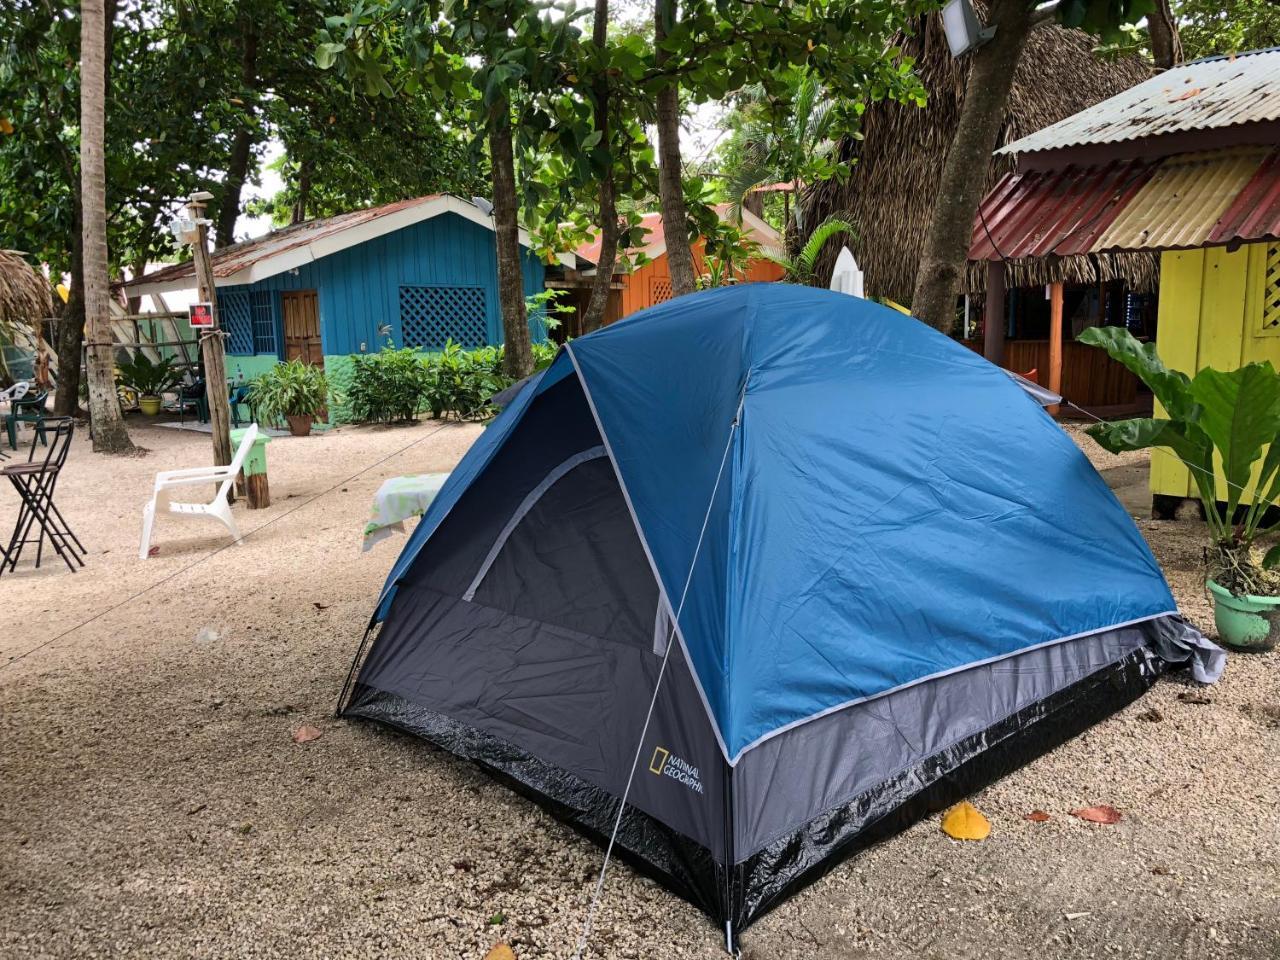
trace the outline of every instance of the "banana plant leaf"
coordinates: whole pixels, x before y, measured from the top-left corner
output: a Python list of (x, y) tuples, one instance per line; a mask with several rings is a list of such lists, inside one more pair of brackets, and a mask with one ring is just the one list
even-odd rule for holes
[(1112, 358), (1126, 367), (1144, 382), (1174, 421), (1197, 421), (1200, 415), (1199, 405), (1192, 392), (1190, 378), (1181, 372), (1167, 368), (1157, 353), (1155, 344), (1142, 344), (1124, 327), (1089, 327), (1078, 336), (1078, 341), (1105, 350)]
[(1262, 448), (1280, 434), (1280, 377), (1269, 362), (1252, 363), (1227, 372), (1206, 368), (1197, 373), (1191, 385), (1191, 394), (1202, 409), (1198, 424), (1209, 437), (1218, 451), (1227, 485), (1228, 517), (1233, 515), (1250, 480), (1253, 466), (1262, 454)]

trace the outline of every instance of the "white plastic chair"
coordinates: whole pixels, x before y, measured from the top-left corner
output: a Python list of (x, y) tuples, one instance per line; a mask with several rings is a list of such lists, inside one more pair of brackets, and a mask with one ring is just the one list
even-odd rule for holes
[[(153, 497), (144, 508), (142, 533), (139, 557), (144, 560), (148, 557), (155, 514), (158, 509), (182, 516), (206, 516), (216, 519), (225, 525), (238, 544), (242, 540), (229, 506), (229, 493), (258, 434), (258, 424), (252, 424), (247, 430), (229, 466), (203, 467), (164, 471), (156, 476)], [(220, 484), (212, 501), (208, 503), (175, 503), (169, 501), (169, 491), (182, 486), (206, 485), (212, 483)]]

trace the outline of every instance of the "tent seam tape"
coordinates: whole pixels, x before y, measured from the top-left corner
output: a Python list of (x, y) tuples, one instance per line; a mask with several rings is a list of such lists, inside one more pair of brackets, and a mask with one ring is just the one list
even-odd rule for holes
[(729, 751), (707, 697), (694, 662), (689, 652), (679, 621), (674, 615), (674, 610), (646, 537), (637, 515), (628, 489), (615, 456), (612, 445), (603, 425), (590, 390), (571, 344), (565, 343), (564, 348), (570, 358), (614, 471), (634, 525), (662, 598), (673, 615), (674, 632), (715, 738), (725, 760), (733, 765), (729, 758)]
[(734, 767), (746, 753), (775, 737), (811, 722), (842, 711), (933, 680), (1004, 660), (1031, 651), (1076, 640), (1095, 634), (1127, 627), (1173, 615), (1180, 615), (1176, 608), (1054, 639), (988, 658), (934, 673), (883, 691), (837, 704), (812, 715), (792, 721), (765, 734), (745, 746), (728, 762)]

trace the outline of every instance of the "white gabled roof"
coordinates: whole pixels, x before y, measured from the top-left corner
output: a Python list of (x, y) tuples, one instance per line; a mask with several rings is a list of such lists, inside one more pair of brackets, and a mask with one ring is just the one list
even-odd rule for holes
[[(493, 219), (473, 203), (448, 194), (435, 194), (294, 225), (213, 252), (211, 256), (215, 287), (250, 284), (285, 272), (371, 240), (447, 213), (453, 213), (489, 230), (494, 230)], [(191, 289), (195, 286), (194, 265), (188, 260), (139, 277), (125, 285), (131, 297)], [(519, 242), (527, 248), (532, 246), (529, 236), (522, 228)], [(569, 267), (575, 262), (572, 254), (562, 254), (559, 259)]]

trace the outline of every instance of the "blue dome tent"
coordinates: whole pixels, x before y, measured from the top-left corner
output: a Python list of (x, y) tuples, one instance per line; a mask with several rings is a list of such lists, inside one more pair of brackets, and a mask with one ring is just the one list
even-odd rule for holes
[(631, 778), (616, 848), (630, 862), (701, 908), (733, 935), (846, 855), (1012, 770), (1136, 699), (1169, 665), (1190, 661), (1203, 680), (1221, 671), (1221, 653), (1181, 619), (1160, 569), (1130, 518), (1080, 451), (1035, 401), (997, 367), (913, 319), (859, 298), (804, 287), (772, 284), (732, 287), (678, 298), (568, 344), (547, 371), (531, 379), (470, 449), (414, 532), (389, 576), (340, 705), (342, 712), (408, 730), (483, 766), (596, 840), (608, 836)]

